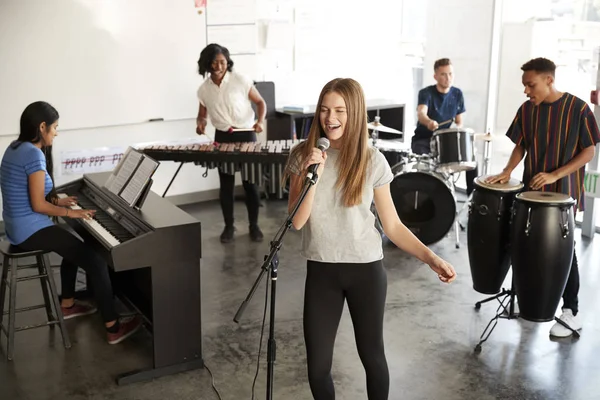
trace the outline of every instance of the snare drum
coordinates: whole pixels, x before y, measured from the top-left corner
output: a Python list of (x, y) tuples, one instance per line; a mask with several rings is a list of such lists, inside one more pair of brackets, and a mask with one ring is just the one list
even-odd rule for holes
[(477, 292), (485, 294), (495, 294), (499, 292), (510, 266), (510, 254), (509, 250), (510, 238), (510, 221), (513, 202), (516, 193), (522, 190), (523, 182), (512, 178), (506, 183), (501, 183), (490, 184), (485, 182), (489, 175), (477, 177), (474, 181), (474, 189), (471, 201), (469, 205), (468, 226), (467, 236), (469, 260), (473, 283), (473, 287)]
[(442, 129), (434, 132), (431, 141), (431, 151), (434, 158), (438, 165), (436, 170), (441, 172), (450, 173), (472, 170), (476, 168), (476, 163), (473, 140), (474, 134), (472, 130), (458, 129)]
[(516, 194), (513, 210), (511, 233), (511, 257), (515, 287), (520, 309), (520, 317), (535, 322), (544, 322), (553, 320), (569, 275), (574, 249), (574, 206), (576, 202), (570, 196), (560, 193), (531, 191)]
[(416, 162), (395, 165), (392, 169), (395, 176), (390, 186), (392, 198), (398, 214), (402, 222), (425, 244), (435, 243), (444, 237), (451, 228), (455, 218), (456, 206), (449, 181), (447, 176), (434, 170), (434, 164), (428, 157), (419, 157)]

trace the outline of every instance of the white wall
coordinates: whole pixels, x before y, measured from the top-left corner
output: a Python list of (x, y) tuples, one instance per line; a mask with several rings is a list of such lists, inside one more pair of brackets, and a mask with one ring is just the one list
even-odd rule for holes
[[(295, 2), (259, 0), (260, 39), (258, 56), (261, 67), (258, 78), (275, 81), (277, 104), (282, 105), (316, 104), (323, 85), (336, 77), (348, 77), (356, 79), (363, 88), (367, 99), (387, 99), (401, 103), (410, 102), (413, 93), (411, 65), (404, 60), (402, 52), (402, 15), (404, 2), (413, 0), (373, 0), (366, 2), (359, 0), (308, 0)], [(287, 29), (278, 30), (279, 34), (287, 36), (282, 43), (268, 44), (269, 29), (265, 26), (270, 22), (278, 22)]]

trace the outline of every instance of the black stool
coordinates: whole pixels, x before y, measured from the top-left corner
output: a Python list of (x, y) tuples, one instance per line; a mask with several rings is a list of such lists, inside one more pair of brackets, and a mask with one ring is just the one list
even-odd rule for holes
[[(7, 241), (0, 241), (0, 251), (3, 255), (3, 266), (0, 281), (0, 329), (7, 335), (7, 359), (12, 361), (14, 350), (14, 334), (19, 331), (47, 326), (53, 328), (54, 324), (59, 324), (65, 348), (70, 348), (71, 345), (65, 325), (51, 268), (48, 258), (48, 252), (42, 251), (26, 251), (12, 245)], [(33, 279), (40, 279), (44, 301), (45, 304), (16, 309), (16, 300), (17, 282)], [(15, 327), (15, 313), (34, 310), (45, 307), (47, 315), (48, 322), (31, 326)], [(16, 275), (18, 270), (37, 267), (39, 274), (20, 278)], [(25, 257), (36, 257), (36, 264), (18, 265), (18, 259)], [(9, 304), (8, 311), (4, 313), (4, 303), (7, 286), (9, 290)], [(8, 328), (2, 324), (4, 314), (8, 314)], [(54, 307), (57, 317), (53, 316), (52, 305)], [(10, 283), (7, 277), (10, 268)]]

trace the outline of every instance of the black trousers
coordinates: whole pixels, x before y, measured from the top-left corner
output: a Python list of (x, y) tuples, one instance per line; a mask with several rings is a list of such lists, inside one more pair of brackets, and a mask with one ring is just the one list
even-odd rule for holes
[[(431, 154), (430, 139), (419, 139), (415, 140), (413, 139), (411, 143), (411, 148), (412, 152), (419, 155), (424, 154)], [(476, 169), (467, 171), (465, 172), (466, 184), (466, 190), (468, 196), (473, 192), (474, 188), (474, 179), (478, 176), (478, 172), (477, 167)]]
[(309, 260), (307, 264), (307, 275), (305, 289), (304, 312), (304, 332), (307, 355), (308, 379), (314, 400), (335, 400), (335, 392), (331, 373), (334, 344), (345, 301), (347, 301), (350, 314), (352, 319), (358, 352), (366, 373), (368, 400), (387, 400), (389, 392), (389, 372), (384, 350), (383, 333), (383, 322), (387, 285), (387, 277), (382, 261), (364, 264), (348, 263), (324, 263)]
[(572, 263), (571, 268), (563, 294), (563, 308), (571, 309), (574, 315), (577, 315), (578, 311), (578, 296), (580, 285), (580, 278), (578, 268), (578, 261), (574, 250)]
[[(227, 174), (219, 170), (220, 189), (219, 194), (220, 202), (224, 219), (225, 225), (230, 226), (234, 225), (234, 204), (235, 198), (234, 194), (235, 182), (235, 174)], [(243, 186), (245, 193), (245, 201), (248, 213), (249, 225), (257, 225), (260, 202), (260, 195), (256, 186), (248, 181), (242, 181)], [(247, 142), (256, 142), (256, 132), (236, 132), (232, 133), (216, 130), (215, 137), (215, 142), (222, 143)]]
[(62, 227), (54, 225), (40, 230), (35, 233), (18, 246), (28, 251), (37, 250), (53, 251), (63, 257), (60, 269), (62, 298), (75, 298), (75, 288), (78, 266), (86, 272), (88, 280), (91, 284), (97, 305), (104, 321), (108, 322), (116, 320), (118, 316), (115, 306), (113, 293), (107, 265), (93, 248)]

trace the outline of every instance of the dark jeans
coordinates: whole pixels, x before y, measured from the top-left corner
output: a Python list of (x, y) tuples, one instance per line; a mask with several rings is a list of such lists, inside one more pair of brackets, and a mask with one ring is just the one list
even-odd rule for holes
[[(419, 139), (415, 140), (413, 139), (411, 143), (411, 148), (412, 152), (419, 155), (424, 154), (431, 154), (430, 139)], [(474, 188), (474, 180), (478, 175), (478, 170), (477, 168), (473, 170), (465, 171), (466, 185), (466, 190), (468, 196), (473, 192)]]
[(383, 333), (383, 321), (387, 288), (387, 278), (382, 260), (364, 264), (350, 263), (324, 263), (308, 260), (304, 307), (304, 332), (307, 355), (308, 379), (314, 400), (335, 400), (335, 392), (331, 373), (334, 344), (341, 315), (346, 300), (352, 320), (358, 353), (366, 373), (368, 400), (387, 400), (389, 392), (389, 372), (384, 350)]
[(93, 288), (93, 292), (100, 312), (105, 322), (117, 320), (118, 316), (115, 306), (111, 284), (107, 265), (101, 257), (97, 254), (93, 248), (62, 227), (54, 225), (40, 230), (35, 233), (18, 246), (29, 251), (37, 250), (52, 251), (62, 256), (61, 270), (61, 289), (63, 298), (74, 298), (78, 266), (86, 272), (88, 280)]
[[(234, 194), (235, 182), (235, 174), (226, 174), (219, 170), (220, 189), (219, 196), (225, 224), (231, 227), (234, 223), (234, 204), (235, 198)], [(260, 203), (260, 195), (256, 186), (248, 181), (242, 181), (243, 187), (246, 195), (245, 200), (248, 213), (249, 225), (257, 225)], [(216, 130), (215, 137), (215, 142), (222, 143), (249, 142), (256, 142), (256, 132), (236, 132), (230, 133), (218, 130)]]

